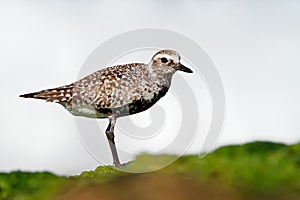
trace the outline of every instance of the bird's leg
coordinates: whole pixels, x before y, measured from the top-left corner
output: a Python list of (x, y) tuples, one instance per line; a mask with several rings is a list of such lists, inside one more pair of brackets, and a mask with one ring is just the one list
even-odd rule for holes
[(109, 144), (112, 154), (113, 158), (113, 162), (116, 167), (120, 167), (121, 165), (118, 156), (114, 139), (114, 128), (116, 123), (116, 119), (115, 116), (111, 115), (110, 117), (109, 115), (109, 124), (106, 130), (106, 134)]

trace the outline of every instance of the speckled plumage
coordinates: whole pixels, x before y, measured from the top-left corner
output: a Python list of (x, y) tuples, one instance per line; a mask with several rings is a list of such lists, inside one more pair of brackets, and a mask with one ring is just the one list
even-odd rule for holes
[[(49, 102), (54, 102), (63, 105), (68, 111), (74, 115), (96, 118), (109, 118), (110, 120), (123, 116), (134, 114), (148, 109), (167, 93), (171, 83), (172, 75), (178, 70), (191, 73), (192, 71), (181, 64), (179, 55), (176, 51), (170, 50), (161, 50), (154, 55), (148, 64), (140, 63), (134, 63), (114, 66), (102, 69), (87, 76), (71, 84), (56, 88), (44, 90), (38, 92), (22, 95), (20, 97), (43, 99)], [(118, 158), (116, 161), (114, 156), (115, 165), (119, 165)]]

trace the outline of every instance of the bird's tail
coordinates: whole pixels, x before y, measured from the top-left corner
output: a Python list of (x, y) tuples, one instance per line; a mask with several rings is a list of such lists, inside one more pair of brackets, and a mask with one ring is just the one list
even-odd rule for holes
[(43, 90), (42, 91), (25, 94), (19, 96), (19, 97), (28, 98), (42, 99), (51, 102), (65, 102), (69, 100), (72, 96), (73, 86), (72, 84), (70, 85), (68, 85), (56, 88)]

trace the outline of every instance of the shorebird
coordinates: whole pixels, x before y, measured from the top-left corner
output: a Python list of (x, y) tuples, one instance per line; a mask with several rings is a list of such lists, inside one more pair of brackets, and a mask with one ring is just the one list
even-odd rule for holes
[(51, 102), (58, 103), (65, 107), (70, 113), (76, 116), (80, 116), (92, 118), (109, 118), (109, 123), (105, 132), (109, 144), (113, 159), (113, 164), (117, 167), (121, 166), (117, 152), (114, 137), (114, 129), (117, 118), (141, 112), (146, 110), (156, 103), (159, 99), (165, 95), (170, 87), (173, 74), (178, 70), (192, 74), (192, 70), (186, 67), (180, 63), (180, 57), (179, 53), (173, 50), (159, 50), (152, 58), (148, 64), (140, 63), (134, 63), (114, 66), (102, 69), (91, 74), (71, 84), (63, 86), (22, 95), (19, 97), (41, 99)]

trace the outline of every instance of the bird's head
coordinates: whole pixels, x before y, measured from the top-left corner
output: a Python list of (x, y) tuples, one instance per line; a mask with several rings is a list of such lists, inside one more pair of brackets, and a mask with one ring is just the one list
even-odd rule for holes
[(162, 69), (164, 72), (169, 73), (167, 72), (173, 73), (179, 70), (187, 73), (193, 73), (193, 71), (182, 64), (180, 62), (181, 57), (180, 57), (179, 53), (173, 50), (160, 50), (153, 56), (150, 62), (150, 64), (154, 67)]

